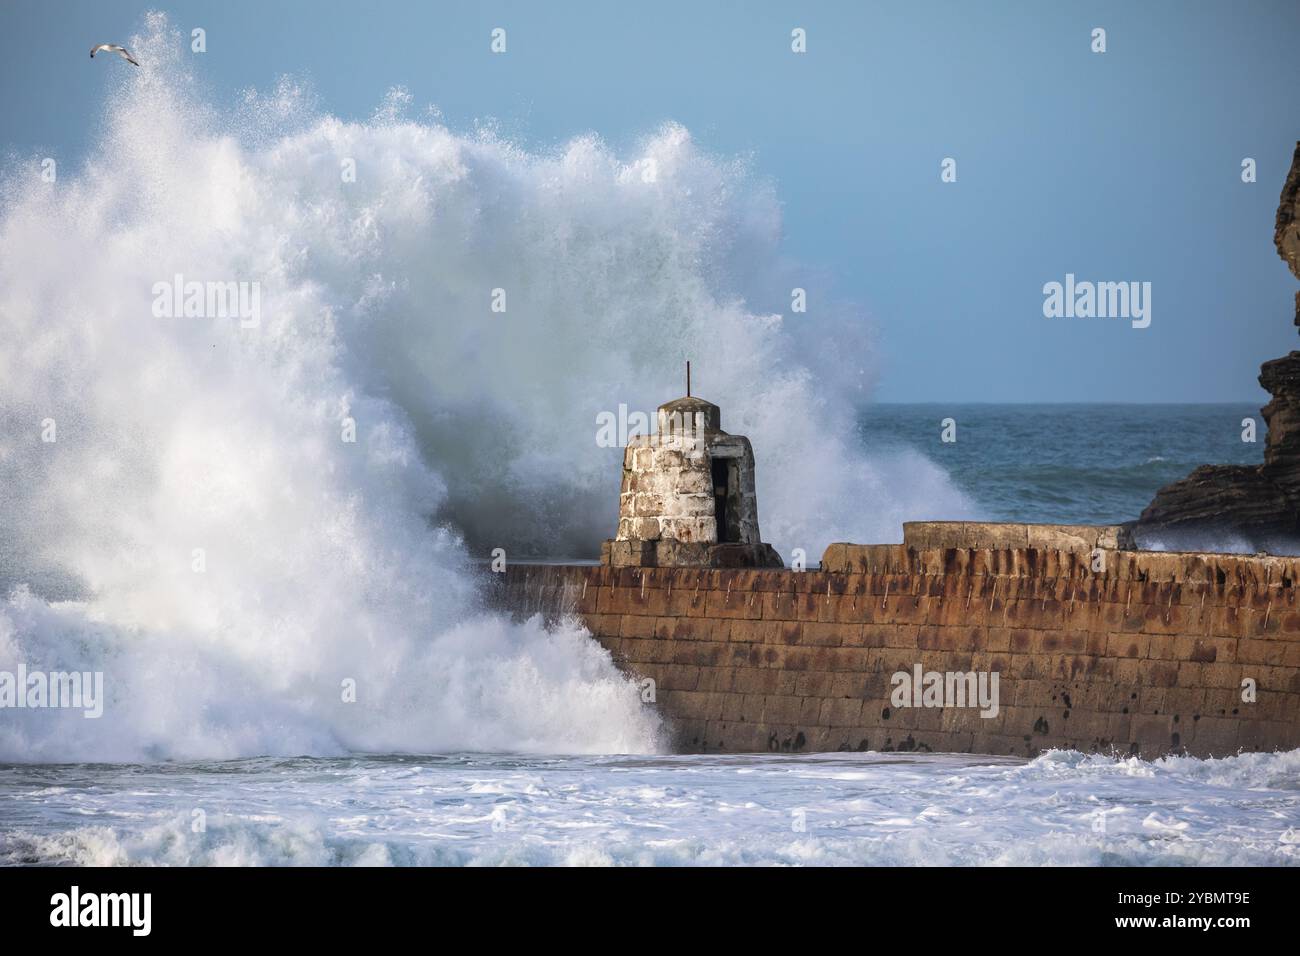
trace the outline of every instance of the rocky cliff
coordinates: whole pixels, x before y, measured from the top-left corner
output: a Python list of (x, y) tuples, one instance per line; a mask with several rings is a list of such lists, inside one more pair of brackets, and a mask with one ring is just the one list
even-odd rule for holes
[(1300, 280), (1300, 206), (1300, 144), (1298, 142), (1292, 165), (1284, 185), (1277, 215), (1274, 240), (1280, 256), (1286, 261), (1293, 274)]
[[(1272, 399), (1261, 411), (1267, 427), (1263, 465), (1255, 466), (1202, 465), (1185, 478), (1161, 488), (1134, 525), (1140, 540), (1175, 539), (1182, 533), (1229, 533), (1241, 535), (1263, 545), (1300, 534), (1300, 350), (1262, 364), (1259, 384), (1273, 395)], [(1300, 142), (1296, 145), (1292, 165), (1281, 194), (1273, 238), (1279, 254), (1296, 277), (1300, 279)], [(1296, 293), (1296, 324), (1300, 327), (1300, 293)]]

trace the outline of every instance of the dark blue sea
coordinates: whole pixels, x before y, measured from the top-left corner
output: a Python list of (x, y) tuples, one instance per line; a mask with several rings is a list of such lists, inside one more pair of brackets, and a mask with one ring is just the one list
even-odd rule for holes
[[(943, 467), (988, 520), (1070, 523), (1115, 523), (1135, 519), (1160, 487), (1187, 475), (1201, 463), (1258, 464), (1263, 461), (1265, 429), (1259, 407), (1244, 403), (1189, 405), (1076, 404), (880, 404), (867, 407), (860, 415), (861, 439), (870, 447), (910, 446)], [(1243, 419), (1255, 419), (1255, 442), (1243, 442)], [(944, 419), (955, 421), (955, 442), (943, 442)]]

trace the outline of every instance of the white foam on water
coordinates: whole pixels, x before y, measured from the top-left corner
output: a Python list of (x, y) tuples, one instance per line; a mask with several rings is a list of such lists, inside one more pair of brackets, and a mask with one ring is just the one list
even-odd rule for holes
[[(695, 359), (697, 391), (723, 406), (724, 426), (755, 439), (765, 537), (816, 558), (829, 540), (893, 540), (904, 517), (962, 514), (967, 506), (938, 469), (913, 452), (870, 458), (856, 448), (852, 405), (871, 381), (868, 328), (782, 258), (776, 191), (741, 162), (707, 155), (681, 126), (667, 125), (622, 157), (592, 135), (537, 153), (487, 132), (462, 135), (435, 121), (407, 119), (409, 96), (395, 90), (368, 122), (345, 122), (320, 111), (293, 81), (230, 107), (204, 100), (181, 36), (156, 14), (130, 43), (143, 66), (117, 71), (91, 158), (46, 184), (25, 161), (0, 186), (0, 580), (0, 669), (104, 671), (106, 715), (86, 721), (79, 712), (7, 711), (0, 723), (0, 760), (47, 761), (482, 749), (563, 752), (646, 752), (660, 747), (656, 720), (599, 647), (574, 626), (514, 625), (481, 611), (466, 561), (500, 545), (510, 555), (591, 553), (614, 526), (620, 451), (596, 446), (596, 415), (624, 404), (647, 411), (680, 392), (683, 360)], [(259, 283), (260, 325), (244, 329), (236, 318), (155, 317), (156, 284), (186, 281)], [(810, 312), (783, 318), (792, 286), (809, 286)], [(489, 311), (496, 288), (506, 290), (507, 312)], [(357, 703), (343, 703), (341, 686), (355, 680)], [(356, 420), (356, 443), (340, 440), (347, 419)], [(41, 441), (47, 418), (58, 440)]]
[[(1149, 761), (1054, 751), (1031, 761), (967, 755), (856, 754), (558, 758), (478, 756), (241, 761), (234, 765), (127, 768), (21, 768), (0, 773), (0, 796), (11, 809), (13, 828), (0, 836), (0, 863), (69, 863), (121, 865), (1300, 865), (1300, 751), (1205, 760), (1181, 757)], [(204, 807), (203, 825), (177, 807)], [(47, 785), (55, 778), (65, 785), (57, 795)]]

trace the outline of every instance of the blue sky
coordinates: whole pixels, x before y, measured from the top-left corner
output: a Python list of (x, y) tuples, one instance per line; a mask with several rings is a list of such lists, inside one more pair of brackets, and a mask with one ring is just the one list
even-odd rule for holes
[[(42, 152), (75, 162), (90, 144), (104, 89), (87, 67), (91, 43), (121, 40), (140, 29), (143, 10), (164, 8), (179, 28), (204, 27), (208, 45), (198, 72), (215, 102), (230, 102), (245, 88), (270, 89), (283, 73), (309, 78), (323, 108), (345, 119), (369, 117), (390, 86), (405, 85), (417, 105), (436, 104), (454, 129), (489, 120), (525, 145), (542, 148), (593, 130), (618, 147), (673, 119), (712, 152), (744, 155), (775, 184), (784, 207), (786, 249), (879, 327), (882, 401), (1264, 401), (1255, 380), (1260, 362), (1298, 347), (1291, 299), (1297, 287), (1270, 243), (1278, 194), (1300, 131), (1295, 99), (1300, 87), (1300, 4), (1293, 2), (903, 2), (415, 3), (247, 2), (161, 4), (8, 0), (0, 9), (0, 28), (9, 43), (0, 65), (0, 143), (11, 156)], [(1139, 331), (1123, 321), (1044, 318), (1042, 286), (1069, 272), (1081, 279), (1152, 282), (1152, 325)], [(489, 53), (490, 30), (508, 30), (508, 55)], [(807, 29), (808, 53), (789, 50), (793, 27)], [(1258, 183), (1241, 183), (1242, 158), (1258, 161)], [(1092, 28), (1107, 30), (1107, 53), (1090, 52)], [(944, 157), (957, 159), (957, 183), (939, 181)]]

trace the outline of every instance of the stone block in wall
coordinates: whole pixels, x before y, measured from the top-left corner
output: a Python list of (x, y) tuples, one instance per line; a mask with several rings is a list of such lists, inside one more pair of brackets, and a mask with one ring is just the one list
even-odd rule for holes
[(1167, 689), (1164, 698), (1164, 709), (1175, 717), (1175, 723), (1189, 722), (1196, 715), (1201, 713), (1205, 708), (1205, 692), (1201, 687), (1179, 686)]
[(705, 613), (709, 616), (719, 618), (738, 618), (750, 620), (757, 620), (762, 617), (762, 605), (759, 601), (751, 600), (752, 595), (739, 592), (733, 594), (729, 592), (709, 591), (706, 596)]
[(1098, 548), (1106, 549), (1129, 548), (1133, 546), (1130, 532), (1123, 526), (1095, 526), (981, 522), (940, 521), (936, 522), (906, 522), (903, 526), (904, 544), (917, 551), (956, 548), (969, 549), (1054, 551), (1059, 552), (1089, 552)]
[(1149, 759), (1167, 752), (1170, 748), (1174, 731), (1172, 716), (1165, 714), (1159, 715), (1146, 714), (1134, 716), (1130, 722), (1131, 743), (1136, 743), (1142, 756)]
[(839, 573), (887, 573), (908, 570), (909, 562), (906, 546), (900, 545), (864, 545), (844, 543), (836, 543), (828, 546), (822, 555), (820, 567), (823, 571)]
[(634, 615), (624, 615), (620, 620), (619, 635), (625, 638), (651, 638), (655, 636), (655, 626), (658, 619), (652, 616)]
[(1296, 735), (1294, 726), (1278, 721), (1254, 721), (1239, 724), (1237, 730), (1237, 746), (1252, 750), (1270, 751), (1275, 750), (1289, 750), (1295, 747)]
[(1236, 753), (1239, 742), (1239, 731), (1243, 723), (1237, 720), (1210, 716), (1195, 720), (1188, 736), (1188, 745), (1200, 756), (1226, 756)]
[[(775, 669), (756, 667), (741, 667), (736, 669), (733, 681), (733, 688), (734, 692), (746, 695), (762, 695), (775, 692), (777, 686), (779, 682), (779, 674)], [(755, 715), (752, 719), (758, 719)]]
[(1145, 635), (1135, 634), (1131, 637), (1145, 637), (1146, 652), (1144, 656), (1150, 659), (1176, 662), (1182, 659), (1175, 651), (1175, 646), (1178, 636), (1171, 634), (1149, 634)]
[(1288, 644), (1283, 641), (1274, 641), (1266, 640), (1261, 637), (1244, 637), (1236, 646), (1236, 658), (1245, 665), (1281, 665), (1285, 662), (1288, 649), (1295, 648), (1300, 644)]
[(831, 623), (823, 623), (809, 622), (801, 625), (800, 638), (800, 644), (807, 646), (822, 646), (837, 647), (841, 645), (844, 629), (839, 625)]
[(977, 548), (996, 550), (1022, 548), (1028, 547), (1028, 526), (1023, 523), (998, 523), (951, 521), (917, 521), (903, 523), (904, 544), (916, 551), (937, 550), (951, 548), (973, 549)]

